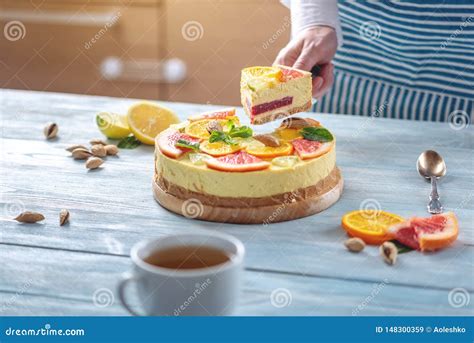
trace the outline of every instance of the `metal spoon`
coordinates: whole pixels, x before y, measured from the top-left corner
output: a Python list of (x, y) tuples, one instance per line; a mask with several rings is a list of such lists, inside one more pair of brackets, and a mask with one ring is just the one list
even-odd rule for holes
[(438, 214), (443, 212), (443, 208), (439, 199), (439, 195), (437, 189), (437, 180), (444, 176), (446, 173), (446, 165), (442, 157), (435, 151), (431, 150), (427, 150), (422, 153), (419, 157), (417, 161), (417, 169), (420, 175), (425, 179), (430, 180), (432, 189), (431, 191), (429, 203), (427, 207), (429, 212), (432, 214)]

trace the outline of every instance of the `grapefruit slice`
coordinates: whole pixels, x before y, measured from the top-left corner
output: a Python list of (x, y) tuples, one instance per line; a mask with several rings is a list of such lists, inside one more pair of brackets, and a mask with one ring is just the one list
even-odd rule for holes
[(379, 245), (386, 241), (394, 238), (394, 235), (389, 232), (389, 228), (395, 224), (403, 222), (403, 218), (395, 214), (380, 210), (371, 210), (363, 209), (346, 213), (342, 218), (342, 228), (351, 236), (361, 238), (366, 244)]
[(190, 116), (188, 120), (192, 122), (204, 119), (225, 119), (229, 117), (235, 116), (236, 109), (234, 108), (226, 108), (221, 110), (215, 111), (211, 111), (198, 114)]
[(453, 243), (457, 238), (458, 234), (458, 221), (453, 211), (441, 214), (435, 215), (429, 218), (413, 217), (408, 220), (390, 227), (389, 231), (394, 235), (396, 240), (414, 249), (425, 251), (435, 251), (446, 247)]
[(244, 172), (262, 170), (268, 168), (270, 165), (270, 163), (262, 160), (259, 158), (251, 155), (244, 151), (239, 151), (239, 152), (221, 157), (207, 160), (206, 163), (209, 168), (218, 170), (222, 171), (233, 172)]
[(158, 145), (161, 152), (165, 155), (172, 158), (178, 158), (183, 154), (187, 152), (193, 150), (191, 149), (181, 147), (177, 147), (176, 144), (179, 140), (184, 140), (190, 143), (198, 143), (199, 139), (190, 136), (173, 129), (167, 129), (161, 133), (158, 137)]
[(323, 143), (318, 141), (314, 141), (308, 140), (302, 138), (300, 139), (296, 139), (291, 142), (296, 152), (300, 158), (304, 160), (313, 158), (318, 157), (328, 152), (333, 146), (333, 142), (327, 142)]

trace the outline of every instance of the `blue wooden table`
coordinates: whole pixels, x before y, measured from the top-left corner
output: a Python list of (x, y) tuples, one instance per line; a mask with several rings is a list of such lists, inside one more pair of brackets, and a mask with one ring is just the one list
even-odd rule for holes
[[(313, 115), (337, 135), (337, 160), (345, 178), (345, 190), (339, 202), (323, 213), (294, 221), (268, 225), (234, 225), (205, 222), (182, 218), (161, 208), (152, 198), (153, 147), (142, 146), (134, 150), (121, 150), (118, 158), (108, 158), (101, 170), (87, 173), (83, 162), (72, 160), (64, 149), (72, 143), (85, 143), (100, 135), (94, 122), (95, 114), (102, 110), (123, 112), (136, 100), (23, 91), (0, 90), (1, 140), (1, 179), (1, 238), (0, 307), (2, 315), (125, 315), (115, 292), (117, 281), (130, 268), (129, 249), (139, 240), (181, 232), (192, 232), (205, 229), (226, 232), (242, 239), (247, 249), (245, 282), (238, 311), (240, 315), (473, 315), (474, 199), (473, 128), (455, 130), (446, 123), (409, 122), (375, 118), (320, 114)], [(445, 209), (455, 211), (460, 221), (460, 237), (452, 247), (433, 254), (411, 252), (400, 255), (397, 264), (391, 267), (382, 262), (376, 247), (368, 247), (360, 254), (348, 253), (343, 245), (346, 236), (340, 225), (341, 215), (368, 204), (405, 216), (424, 215), (430, 187), (417, 174), (415, 164), (418, 154), (427, 149), (435, 149), (445, 157), (449, 172), (439, 187)], [(39, 211), (47, 217), (40, 224), (24, 225), (11, 220), (21, 210)], [(182, 117), (212, 108), (208, 105), (166, 103)], [(45, 141), (42, 127), (51, 120), (59, 124), (59, 140)], [(68, 226), (58, 227), (58, 211), (63, 208), (70, 210), (71, 220)]]

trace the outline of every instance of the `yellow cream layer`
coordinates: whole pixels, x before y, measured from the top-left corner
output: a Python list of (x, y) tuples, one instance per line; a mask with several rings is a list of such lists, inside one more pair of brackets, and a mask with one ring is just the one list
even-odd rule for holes
[(198, 192), (223, 197), (264, 197), (295, 190), (311, 186), (329, 175), (336, 165), (335, 141), (332, 149), (327, 153), (317, 158), (298, 162), (293, 167), (279, 167), (272, 164), (269, 169), (251, 172), (226, 172), (213, 170), (204, 165), (196, 165), (191, 162), (187, 154), (179, 159), (173, 159), (163, 155), (157, 145), (155, 148), (156, 172), (170, 182), (187, 189)]

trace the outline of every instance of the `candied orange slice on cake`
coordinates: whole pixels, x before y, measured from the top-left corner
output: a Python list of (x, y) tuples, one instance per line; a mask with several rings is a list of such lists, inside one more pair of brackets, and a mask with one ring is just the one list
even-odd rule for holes
[(457, 239), (459, 230), (456, 215), (452, 212), (448, 212), (442, 214), (434, 215), (428, 218), (413, 217), (408, 220), (390, 227), (389, 232), (394, 235), (396, 240), (414, 249), (425, 251), (433, 251), (447, 247)]
[(208, 131), (208, 126), (211, 121), (217, 120), (225, 132), (229, 131), (229, 125), (227, 125), (230, 121), (236, 126), (240, 125), (239, 117), (235, 116), (231, 116), (224, 119), (204, 119), (192, 122), (185, 127), (185, 132), (191, 136), (198, 138), (205, 139), (211, 135)]
[(161, 152), (165, 155), (172, 158), (178, 158), (183, 154), (187, 152), (192, 150), (192, 148), (188, 148), (185, 146), (191, 146), (195, 145), (197, 147), (199, 143), (199, 139), (190, 136), (173, 129), (167, 129), (161, 133), (158, 137), (158, 146)]
[(394, 238), (394, 235), (389, 232), (389, 228), (393, 225), (404, 221), (403, 218), (395, 214), (379, 210), (373, 210), (361, 209), (363, 210), (358, 210), (347, 213), (342, 217), (342, 228), (351, 236), (361, 238), (366, 244), (379, 245), (386, 241)]
[(265, 158), (270, 158), (289, 155), (293, 152), (293, 147), (291, 143), (287, 142), (280, 142), (280, 146), (275, 147), (267, 146), (257, 141), (251, 143), (246, 146), (246, 151), (250, 154), (258, 157)]
[(282, 128), (280, 130), (280, 128), (275, 131), (276, 136), (282, 140), (287, 141), (291, 141), (295, 139), (302, 138), (302, 136), (298, 129)]
[(226, 108), (224, 109), (215, 111), (211, 111), (198, 114), (190, 116), (188, 119), (191, 122), (204, 119), (224, 119), (230, 117), (235, 116), (236, 112), (236, 108)]
[(208, 140), (204, 141), (200, 144), (200, 150), (203, 152), (213, 156), (221, 156), (233, 153), (241, 149), (241, 146), (238, 144), (228, 144), (224, 142), (220, 141), (211, 143)]
[(270, 165), (270, 163), (262, 160), (255, 156), (251, 155), (244, 151), (240, 151), (233, 154), (227, 155), (217, 158), (206, 160), (206, 163), (209, 168), (229, 172), (245, 172), (261, 170), (267, 169)]

